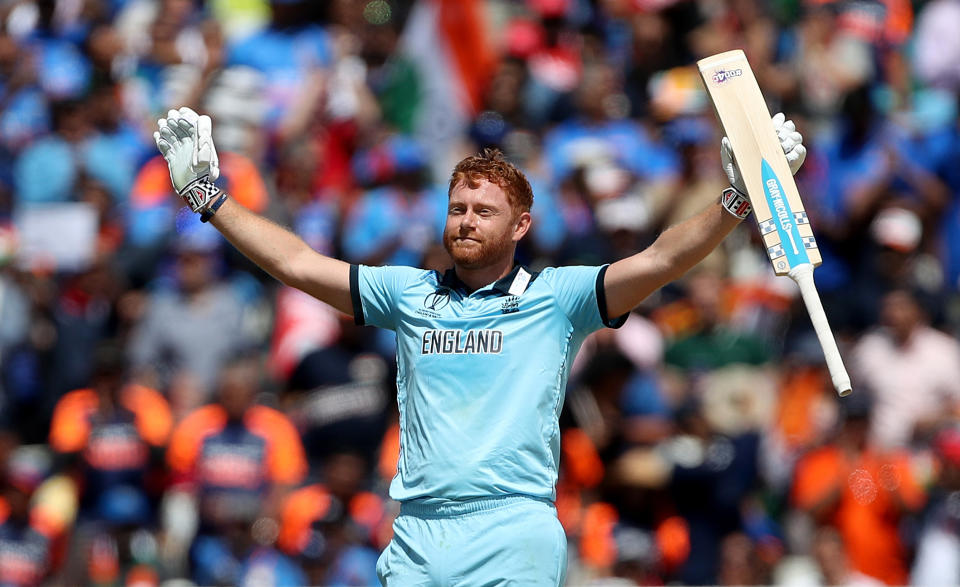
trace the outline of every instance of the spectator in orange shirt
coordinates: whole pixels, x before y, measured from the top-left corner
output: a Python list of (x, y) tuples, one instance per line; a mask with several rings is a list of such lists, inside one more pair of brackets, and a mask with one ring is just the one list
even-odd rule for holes
[(792, 491), (793, 503), (810, 513), (818, 523), (836, 527), (846, 546), (850, 564), (854, 570), (892, 585), (908, 584), (907, 554), (900, 538), (898, 525), (903, 515), (919, 509), (925, 501), (925, 495), (912, 474), (908, 454), (900, 452), (882, 453), (867, 444), (870, 409), (869, 394), (853, 394), (841, 401), (845, 419), (834, 442), (808, 453), (797, 464)]
[(128, 383), (126, 358), (123, 351), (114, 341), (100, 344), (95, 352), (94, 371), (90, 388), (72, 391), (64, 395), (56, 405), (51, 425), (49, 441), (53, 450), (60, 455), (61, 467), (76, 467), (81, 487), (81, 520), (100, 520), (123, 524), (149, 524), (153, 519), (154, 503), (160, 488), (158, 477), (150, 474), (159, 472), (163, 454), (172, 426), (171, 410), (162, 395), (150, 388)]
[(303, 480), (307, 471), (306, 457), (297, 430), (280, 411), (254, 403), (260, 371), (250, 359), (240, 359), (229, 364), (221, 374), (217, 402), (195, 410), (177, 426), (171, 439), (167, 459), (178, 490), (192, 492), (198, 499), (199, 521), (198, 533), (192, 544), (190, 557), (194, 580), (199, 584), (235, 584), (238, 579), (239, 566), (251, 545), (251, 524), (261, 517), (275, 517), (280, 500), (289, 489)]
[[(379, 583), (375, 570), (377, 559), (388, 538), (377, 544), (378, 536), (389, 530), (392, 517), (387, 516), (383, 499), (374, 493), (362, 491), (351, 491), (344, 495), (339, 489), (337, 480), (331, 477), (332, 487), (319, 483), (306, 486), (292, 493), (283, 507), (278, 545), (282, 550), (298, 559), (312, 584), (327, 585), (370, 585)], [(332, 458), (333, 467), (343, 469), (354, 456), (343, 453)]]

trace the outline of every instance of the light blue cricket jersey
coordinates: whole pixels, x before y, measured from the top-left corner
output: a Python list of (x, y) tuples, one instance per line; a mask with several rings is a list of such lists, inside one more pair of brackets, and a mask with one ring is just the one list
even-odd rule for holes
[(470, 294), (451, 269), (441, 276), (438, 272), (397, 266), (375, 267), (353, 265), (349, 274), (356, 322), (395, 330), (397, 338), (397, 378), (401, 447), (397, 473), (390, 487), (390, 497), (400, 501), (421, 498), (459, 499), (510, 494), (522, 494), (554, 500), (560, 453), (559, 417), (570, 366), (586, 335), (605, 326), (619, 327), (627, 317), (608, 320), (602, 283), (607, 266), (548, 268), (536, 275), (517, 265), (509, 275)]

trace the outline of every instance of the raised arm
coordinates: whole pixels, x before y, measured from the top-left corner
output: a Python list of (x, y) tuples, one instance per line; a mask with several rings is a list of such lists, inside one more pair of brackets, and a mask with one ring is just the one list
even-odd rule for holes
[(692, 217), (667, 229), (646, 249), (634, 255), (611, 264), (604, 276), (604, 283), (608, 316), (620, 316), (630, 311), (652, 293), (664, 285), (682, 276), (715, 248), (742, 220), (730, 213), (718, 202)]
[[(604, 282), (608, 316), (620, 316), (632, 310), (654, 291), (683, 275), (714, 249), (751, 210), (745, 195), (745, 186), (726, 137), (721, 146), (721, 159), (732, 188), (724, 191), (720, 199), (703, 211), (663, 232), (650, 247), (630, 257), (613, 263), (605, 273)], [(783, 114), (776, 114), (773, 121), (792, 172), (796, 173), (805, 158), (806, 150), (802, 143), (802, 137), (796, 130), (792, 121), (785, 120)]]
[(252, 212), (228, 197), (210, 221), (237, 249), (265, 271), (285, 284), (303, 291), (330, 305), (349, 316), (353, 315), (350, 291), (348, 263), (322, 255), (309, 247), (299, 236), (275, 223)]
[(240, 251), (264, 270), (285, 284), (303, 291), (349, 315), (353, 314), (350, 292), (349, 264), (316, 252), (294, 233), (250, 211), (233, 201), (213, 184), (219, 174), (218, 160), (211, 136), (211, 122), (208, 116), (199, 116), (187, 107), (177, 111), (171, 110), (166, 118), (158, 121), (159, 129), (153, 136), (168, 165), (173, 186), (194, 212), (200, 213), (202, 222), (209, 221)]

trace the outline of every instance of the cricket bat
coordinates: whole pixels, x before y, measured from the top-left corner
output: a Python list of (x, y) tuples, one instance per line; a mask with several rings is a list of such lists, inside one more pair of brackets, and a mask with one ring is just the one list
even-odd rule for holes
[(735, 50), (718, 54), (698, 61), (698, 68), (725, 133), (730, 142), (739, 168), (742, 174), (767, 253), (777, 275), (787, 275), (797, 283), (824, 353), (833, 384), (839, 395), (844, 396), (850, 393), (851, 385), (813, 280), (813, 270), (822, 260), (800, 196), (771, 120), (770, 114), (750, 66), (742, 50)]

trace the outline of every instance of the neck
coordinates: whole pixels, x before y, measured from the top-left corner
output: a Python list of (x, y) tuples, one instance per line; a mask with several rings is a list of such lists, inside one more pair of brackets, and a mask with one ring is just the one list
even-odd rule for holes
[(498, 280), (510, 273), (514, 265), (514, 260), (512, 254), (510, 257), (491, 265), (479, 268), (466, 268), (460, 265), (455, 265), (455, 271), (457, 276), (469, 289), (472, 292)]
[(892, 333), (892, 337), (896, 346), (901, 347), (907, 346), (910, 342), (916, 329), (912, 328), (907, 330), (894, 330)]

